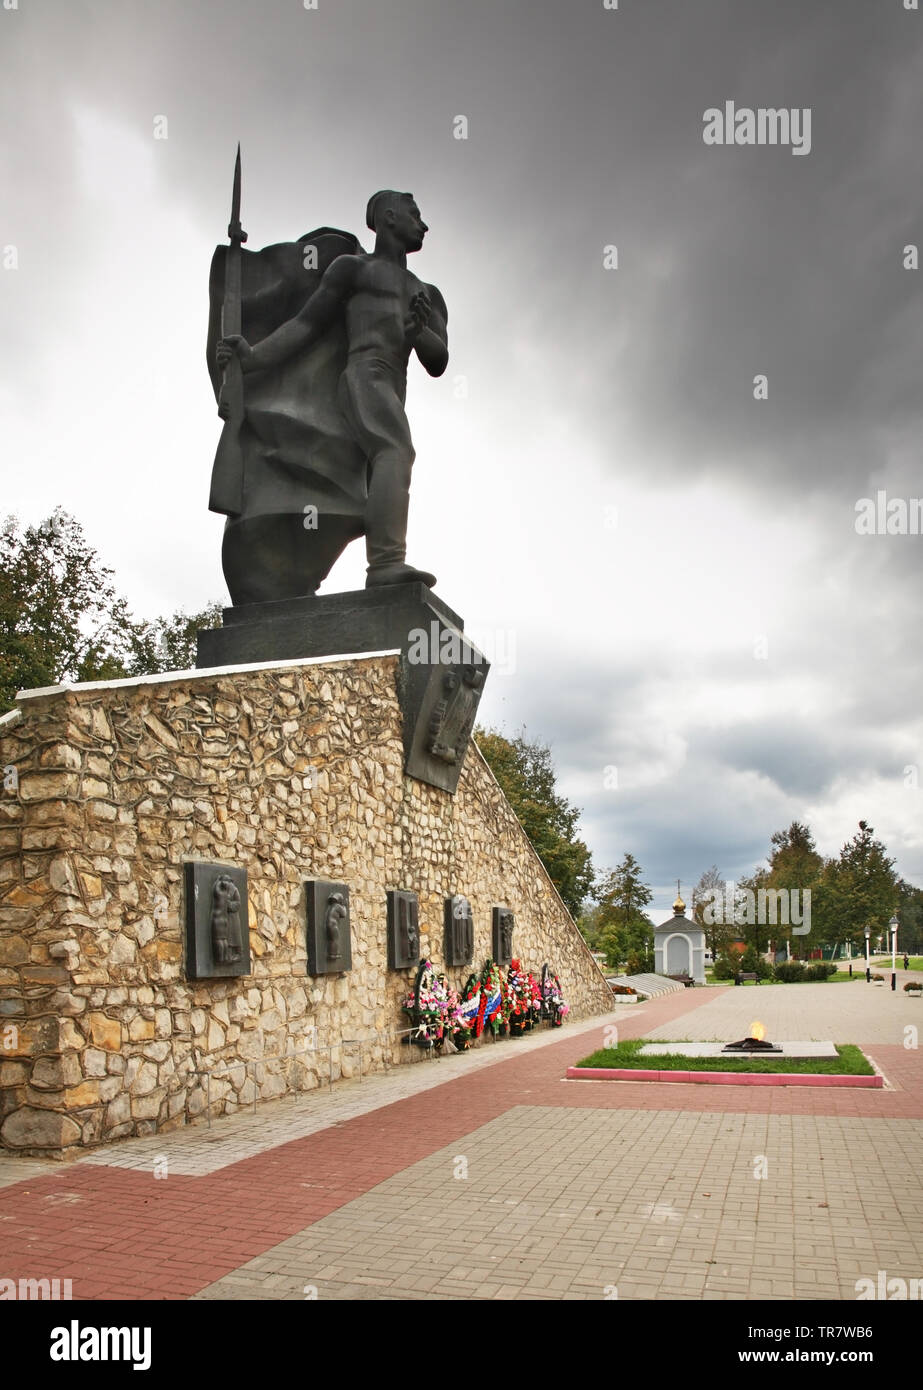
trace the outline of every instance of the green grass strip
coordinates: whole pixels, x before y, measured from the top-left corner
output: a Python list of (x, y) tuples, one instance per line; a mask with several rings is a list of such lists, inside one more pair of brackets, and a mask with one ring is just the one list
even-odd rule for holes
[(580, 1067), (664, 1071), (697, 1071), (755, 1073), (873, 1075), (875, 1070), (857, 1046), (836, 1044), (837, 1058), (791, 1058), (776, 1056), (756, 1056), (744, 1057), (731, 1055), (710, 1058), (655, 1054), (640, 1055), (640, 1049), (651, 1040), (640, 1038), (624, 1041), (614, 1048), (600, 1049), (576, 1064)]

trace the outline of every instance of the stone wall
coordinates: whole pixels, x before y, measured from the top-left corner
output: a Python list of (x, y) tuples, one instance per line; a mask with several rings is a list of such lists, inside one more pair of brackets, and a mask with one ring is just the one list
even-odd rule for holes
[[(398, 1008), (414, 974), (387, 970), (385, 890), (398, 887), (418, 892), (423, 953), (442, 963), (444, 897), (463, 892), (474, 906), (476, 969), (490, 953), (491, 907), (506, 903), (517, 915), (513, 949), (529, 969), (552, 963), (576, 1017), (604, 1012), (611, 1003), (604, 981), (485, 762), (472, 743), (456, 797), (404, 776), (396, 656), (380, 655), (67, 687), (27, 695), (0, 725), (0, 764), (7, 768), (0, 815), (0, 1141), (20, 1153), (52, 1153), (183, 1125), (203, 1114), (208, 1071), (213, 1114), (355, 1071), (358, 1051), (342, 1039), (363, 1039), (362, 1067), (379, 1069), (401, 1055), (391, 1031), (407, 1025)], [(187, 981), (184, 977), (183, 863), (190, 859), (222, 862), (247, 868), (252, 974), (242, 979)], [(307, 976), (304, 879), (346, 881), (351, 893), (353, 970), (345, 976)], [(330, 1044), (334, 1050), (276, 1062), (285, 1052)], [(446, 972), (459, 986), (466, 968)]]

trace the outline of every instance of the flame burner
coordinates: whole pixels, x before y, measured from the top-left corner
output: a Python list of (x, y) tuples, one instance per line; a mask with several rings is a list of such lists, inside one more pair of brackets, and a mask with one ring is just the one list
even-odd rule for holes
[(748, 1053), (759, 1052), (782, 1053), (781, 1047), (763, 1039), (748, 1036), (747, 1038), (725, 1045), (722, 1049), (722, 1053), (735, 1052), (744, 1052)]

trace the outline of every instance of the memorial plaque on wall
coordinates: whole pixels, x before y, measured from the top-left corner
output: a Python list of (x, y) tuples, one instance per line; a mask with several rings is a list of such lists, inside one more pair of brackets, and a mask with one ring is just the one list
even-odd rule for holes
[(444, 952), (446, 966), (459, 966), (471, 963), (474, 957), (474, 928), (472, 907), (463, 895), (456, 895), (445, 900), (445, 927)]
[(352, 969), (349, 888), (344, 884), (318, 880), (305, 882), (306, 898), (308, 970), (311, 975), (336, 974)]
[(420, 960), (420, 938), (417, 894), (402, 890), (388, 890), (387, 895), (387, 918), (388, 964), (390, 969), (406, 969), (418, 965)]
[(251, 973), (246, 869), (237, 866), (187, 861), (184, 865), (184, 909), (186, 940), (186, 979), (199, 979), (246, 976)]
[(413, 627), (408, 634), (408, 647), (402, 659), (401, 694), (406, 772), (413, 777), (455, 794), (490, 664), (484, 656), (451, 621), (435, 614), (426, 627)]
[(492, 912), (492, 935), (493, 957), (498, 965), (509, 965), (513, 958), (513, 944), (514, 914), (510, 909), (504, 906), (494, 906)]

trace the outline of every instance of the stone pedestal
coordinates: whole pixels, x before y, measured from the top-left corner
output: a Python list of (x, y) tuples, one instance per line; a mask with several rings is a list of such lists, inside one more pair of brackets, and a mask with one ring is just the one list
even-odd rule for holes
[(267, 663), (290, 659), (392, 650), (405, 651), (409, 645), (409, 633), (437, 621), (462, 633), (463, 619), (421, 582), (231, 607), (223, 610), (223, 628), (201, 631), (198, 635), (197, 667), (204, 668), (256, 662)]
[[(19, 1153), (59, 1154), (120, 1138), (168, 1130), (202, 1118), (209, 1074), (213, 1115), (335, 1079), (357, 1065), (356, 1039), (362, 1040), (362, 1068), (381, 1068), (403, 1055), (395, 1040), (409, 976), (388, 964), (388, 899), (394, 889), (417, 897), (418, 955), (444, 968), (444, 900), (462, 891), (471, 904), (476, 964), (491, 954), (491, 909), (500, 902), (515, 913), (515, 950), (528, 970), (551, 961), (577, 1018), (611, 1010), (606, 983), (474, 742), (469, 743), (454, 794), (405, 774), (400, 654), (160, 676), (28, 692), (0, 723), (0, 765), (8, 769), (0, 809), (0, 1144)], [(247, 974), (200, 978), (188, 952), (189, 895), (197, 882), (191, 863), (241, 871), (240, 921), (250, 936)], [(348, 892), (348, 946), (344, 918), (324, 923), (337, 972), (309, 974), (307, 886), (321, 881)], [(452, 984), (461, 989), (471, 966), (446, 968)]]
[(490, 665), (484, 656), (464, 635), (463, 619), (421, 583), (415, 583), (233, 607), (223, 611), (223, 628), (203, 631), (198, 634), (197, 667), (204, 668), (301, 658), (392, 651), (400, 653), (400, 696), (406, 771), (415, 778), (454, 793)]

